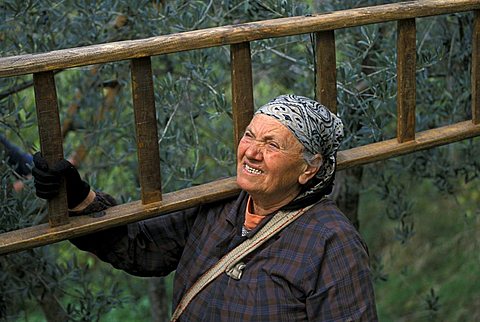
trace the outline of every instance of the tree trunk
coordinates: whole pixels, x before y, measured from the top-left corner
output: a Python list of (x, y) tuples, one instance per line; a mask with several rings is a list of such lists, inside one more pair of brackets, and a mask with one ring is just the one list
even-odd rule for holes
[(55, 292), (50, 292), (46, 290), (41, 290), (46, 292), (41, 295), (37, 295), (37, 301), (42, 309), (45, 316), (46, 321), (51, 322), (61, 322), (68, 321), (68, 317), (67, 314), (59, 302), (54, 293)]
[(334, 190), (332, 194), (333, 199), (335, 199), (339, 207), (358, 230), (360, 225), (358, 217), (358, 210), (360, 198), (360, 189), (363, 172), (363, 167), (356, 167), (354, 168), (348, 169), (336, 173), (336, 176)]
[(149, 297), (151, 306), (152, 322), (168, 322), (170, 316), (169, 309), (169, 305), (167, 299), (165, 285), (165, 278), (161, 277), (157, 277), (153, 278), (150, 278), (149, 289)]

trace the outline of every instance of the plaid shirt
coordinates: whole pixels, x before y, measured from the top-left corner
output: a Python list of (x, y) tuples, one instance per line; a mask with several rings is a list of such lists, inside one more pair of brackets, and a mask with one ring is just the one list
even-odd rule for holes
[[(368, 263), (368, 254), (364, 243), (356, 230), (330, 199), (323, 199), (299, 218), (244, 259), (245, 266), (241, 280), (236, 280), (223, 273), (207, 286), (194, 298), (180, 318), (181, 321), (356, 321), (377, 321), (373, 288)], [(100, 258), (118, 268), (138, 276), (163, 276), (176, 269), (174, 285), (173, 304), (174, 308), (188, 288), (226, 253), (247, 238), (251, 238), (268, 219), (242, 238), (241, 232), (244, 218), (247, 195), (243, 191), (237, 199), (214, 203), (108, 230), (72, 240), (80, 248), (94, 253)]]

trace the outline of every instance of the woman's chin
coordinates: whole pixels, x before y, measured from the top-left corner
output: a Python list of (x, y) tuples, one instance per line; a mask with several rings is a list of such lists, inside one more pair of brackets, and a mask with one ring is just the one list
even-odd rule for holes
[(241, 189), (246, 191), (246, 192), (250, 193), (258, 189), (259, 186), (257, 181), (252, 178), (245, 177), (245, 175), (239, 175), (241, 176), (237, 176), (237, 183)]

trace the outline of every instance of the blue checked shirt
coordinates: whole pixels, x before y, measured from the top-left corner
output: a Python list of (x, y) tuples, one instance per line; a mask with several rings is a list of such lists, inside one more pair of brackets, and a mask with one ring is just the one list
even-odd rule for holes
[[(180, 318), (180, 321), (256, 321), (323, 321), (377, 321), (373, 288), (371, 279), (367, 249), (359, 234), (330, 199), (322, 199), (298, 219), (245, 258), (242, 278), (238, 280), (222, 274), (207, 286), (194, 298)], [(115, 267), (137, 276), (164, 276), (175, 270), (173, 298), (173, 308), (180, 301), (182, 296), (193, 283), (225, 254), (244, 240), (254, 235), (267, 219), (245, 236), (241, 234), (244, 219), (247, 195), (243, 191), (238, 198), (201, 206), (128, 225), (114, 228), (72, 240), (79, 248), (93, 253)], [(89, 211), (101, 209), (111, 205), (101, 192)]]

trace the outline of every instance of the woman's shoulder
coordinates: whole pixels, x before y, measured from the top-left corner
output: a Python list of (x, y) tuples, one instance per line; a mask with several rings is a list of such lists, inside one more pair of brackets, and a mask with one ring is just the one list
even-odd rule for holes
[(358, 232), (346, 215), (341, 211), (333, 200), (327, 197), (324, 197), (310, 208), (305, 214), (301, 216), (301, 220), (299, 222), (305, 226), (304, 229), (310, 229), (315, 230), (322, 234), (322, 236), (329, 236), (333, 234), (353, 233), (358, 235)]

